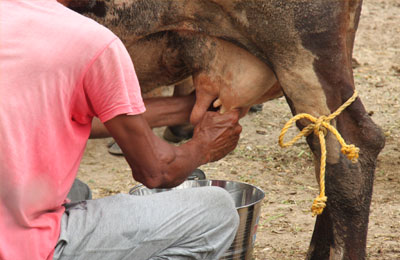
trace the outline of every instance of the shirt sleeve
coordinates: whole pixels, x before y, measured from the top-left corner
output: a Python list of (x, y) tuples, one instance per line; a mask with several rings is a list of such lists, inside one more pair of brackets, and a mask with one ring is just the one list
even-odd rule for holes
[(143, 113), (145, 108), (141, 94), (140, 87), (134, 68), (132, 61), (124, 45), (119, 39), (115, 39), (96, 57), (85, 74), (83, 81), (83, 86), (90, 106), (94, 116), (97, 116), (103, 123), (113, 118), (118, 115), (125, 114), (133, 115)]

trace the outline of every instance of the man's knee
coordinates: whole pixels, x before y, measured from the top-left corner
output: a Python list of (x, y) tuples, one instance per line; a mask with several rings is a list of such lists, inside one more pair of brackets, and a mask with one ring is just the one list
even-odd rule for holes
[(71, 202), (75, 202), (92, 199), (92, 194), (90, 189), (88, 185), (78, 179), (75, 179), (70, 191), (67, 196), (67, 197)]
[(239, 223), (239, 218), (235, 204), (233, 199), (231, 195), (225, 190), (221, 188), (217, 187), (208, 187), (203, 189), (202, 193), (199, 197), (202, 207), (207, 210), (201, 211), (206, 213), (205, 218), (209, 218), (210, 221), (228, 226), (229, 227), (236, 228)]

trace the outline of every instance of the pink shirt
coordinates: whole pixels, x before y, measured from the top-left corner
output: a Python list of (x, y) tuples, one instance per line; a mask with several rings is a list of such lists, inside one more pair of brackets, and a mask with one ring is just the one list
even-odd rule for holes
[(145, 110), (133, 65), (127, 52), (123, 45), (112, 32), (93, 21), (69, 10), (54, 0), (0, 0), (0, 260), (23, 260), (52, 259), (54, 248), (59, 237), (61, 217), (64, 211), (63, 203), (76, 175), (90, 131), (92, 117), (97, 116), (104, 122), (120, 114), (139, 114)]

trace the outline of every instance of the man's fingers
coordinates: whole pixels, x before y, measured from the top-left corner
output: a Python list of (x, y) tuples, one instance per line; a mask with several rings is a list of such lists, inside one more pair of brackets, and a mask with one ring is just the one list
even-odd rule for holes
[(196, 101), (191, 114), (190, 118), (190, 122), (194, 125), (198, 124), (206, 113), (210, 105), (217, 96), (209, 95), (209, 94), (199, 90), (199, 91), (196, 92)]
[(237, 124), (239, 120), (239, 111), (235, 110), (231, 111), (221, 114), (218, 112), (214, 112), (210, 111), (206, 112), (206, 116), (210, 118), (211, 118), (212, 122), (216, 124), (221, 124), (225, 125), (232, 124)]
[(220, 114), (219, 112), (213, 112), (209, 111), (205, 113), (205, 114), (200, 123), (196, 126), (195, 130), (195, 134), (205, 137), (204, 142), (209, 148), (209, 161), (215, 161), (221, 159), (234, 149), (237, 146), (242, 128), (238, 122), (239, 120), (239, 111), (231, 111), (224, 114)]
[(232, 122), (236, 124), (239, 120), (239, 118), (240, 114), (238, 110), (232, 110), (230, 111), (229, 111), (223, 114), (224, 115), (228, 118), (227, 119), (231, 120)]
[(242, 131), (242, 126), (239, 124), (238, 123), (235, 127), (234, 132), (234, 134), (239, 135), (240, 135), (240, 134)]

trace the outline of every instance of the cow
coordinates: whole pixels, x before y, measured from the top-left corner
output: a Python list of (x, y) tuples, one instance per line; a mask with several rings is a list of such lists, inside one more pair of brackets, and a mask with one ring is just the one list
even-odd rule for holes
[[(239, 108), (243, 117), (251, 105), (284, 95), (293, 114), (306, 113), (318, 117), (330, 114), (352, 96), (355, 90), (351, 61), (355, 36), (363, 0), (98, 0), (77, 0), (71, 7), (103, 24), (119, 36), (126, 46), (133, 60), (144, 93), (160, 86), (179, 84), (191, 78), (196, 92), (196, 103), (191, 114), (191, 122), (195, 125), (210, 106), (219, 107), (221, 112)], [(326, 184), (327, 206), (321, 215), (317, 216), (314, 230), (306, 259), (318, 260), (325, 259), (365, 259), (369, 212), (377, 157), (384, 145), (384, 136), (380, 128), (371, 120), (360, 99), (356, 100), (331, 122), (338, 130), (346, 141), (360, 148), (359, 160), (355, 163), (350, 162), (340, 151), (339, 143), (331, 133), (326, 134), (327, 157), (326, 162)], [(306, 140), (318, 164), (321, 158), (319, 138), (310, 134)], [(298, 129), (306, 127), (310, 121), (303, 119), (297, 122)], [(317, 177), (320, 170), (316, 167)]]

